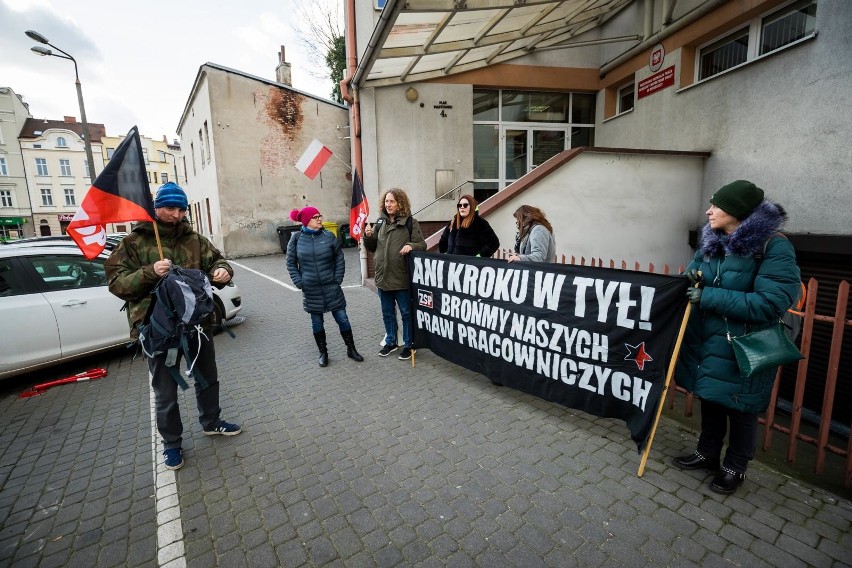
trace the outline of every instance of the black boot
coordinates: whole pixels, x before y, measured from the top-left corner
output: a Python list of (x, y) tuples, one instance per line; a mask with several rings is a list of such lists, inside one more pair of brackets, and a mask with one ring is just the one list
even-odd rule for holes
[(704, 469), (710, 471), (718, 471), (720, 466), (719, 458), (706, 458), (696, 451), (692, 454), (684, 456), (680, 456), (673, 459), (674, 465), (683, 470), (687, 470)]
[(745, 474), (735, 472), (725, 467), (724, 466), (714, 478), (710, 485), (710, 489), (717, 493), (728, 495), (733, 494), (736, 490), (743, 482), (745, 478)]
[(325, 367), (328, 365), (329, 361), (326, 338), (326, 333), (323, 329), (323, 331), (317, 332), (314, 333), (315, 340), (319, 349), (319, 357), (318, 361), (320, 367)]
[(354, 342), (353, 334), (351, 329), (345, 331), (341, 331), (341, 336), (342, 336), (347, 347), (347, 356), (352, 359), (358, 362), (362, 362), (364, 359), (357, 351)]

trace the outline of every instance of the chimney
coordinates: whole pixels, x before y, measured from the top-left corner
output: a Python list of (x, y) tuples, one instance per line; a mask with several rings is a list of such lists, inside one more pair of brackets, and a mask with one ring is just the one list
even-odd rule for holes
[(64, 116), (64, 121), (65, 123), (74, 124), (77, 122), (76, 117), (70, 116)]
[(285, 61), (285, 46), (282, 45), (279, 55), (279, 62), (276, 68), (276, 82), (289, 86), (292, 86), (291, 75), (291, 64)]

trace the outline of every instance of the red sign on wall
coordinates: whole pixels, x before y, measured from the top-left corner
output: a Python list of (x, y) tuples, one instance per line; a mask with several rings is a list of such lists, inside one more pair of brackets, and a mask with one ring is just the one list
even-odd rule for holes
[(673, 85), (675, 76), (673, 65), (639, 82), (637, 90), (637, 98), (641, 99)]

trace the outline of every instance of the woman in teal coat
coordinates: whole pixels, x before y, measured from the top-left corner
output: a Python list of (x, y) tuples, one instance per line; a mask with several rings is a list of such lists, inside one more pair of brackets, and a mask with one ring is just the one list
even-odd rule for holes
[[(740, 372), (727, 334), (737, 336), (774, 325), (797, 298), (800, 288), (800, 275), (792, 245), (779, 231), (788, 216), (782, 207), (765, 199), (762, 190), (749, 181), (739, 180), (720, 188), (710, 199), (711, 206), (706, 213), (709, 221), (702, 231), (699, 249), (685, 272), (697, 287), (689, 288), (688, 295), (693, 306), (676, 371), (676, 382), (701, 399), (701, 431), (696, 452), (675, 458), (674, 464), (681, 469), (719, 470), (710, 485), (711, 490), (725, 494), (733, 493), (744, 480), (748, 463), (754, 456), (759, 413), (767, 408), (777, 369), (769, 369), (745, 378)], [(723, 462), (719, 459), (727, 433), (728, 446)]]

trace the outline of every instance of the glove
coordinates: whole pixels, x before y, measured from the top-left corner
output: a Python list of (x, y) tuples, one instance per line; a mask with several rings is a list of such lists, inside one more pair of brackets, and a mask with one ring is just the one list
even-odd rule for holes
[(693, 286), (697, 284), (699, 288), (703, 286), (702, 275), (700, 271), (695, 268), (693, 268), (686, 271), (685, 274), (688, 278)]
[(702, 293), (702, 288), (689, 288), (686, 293), (686, 294), (689, 299), (690, 303), (695, 304), (700, 304), (700, 301)]

